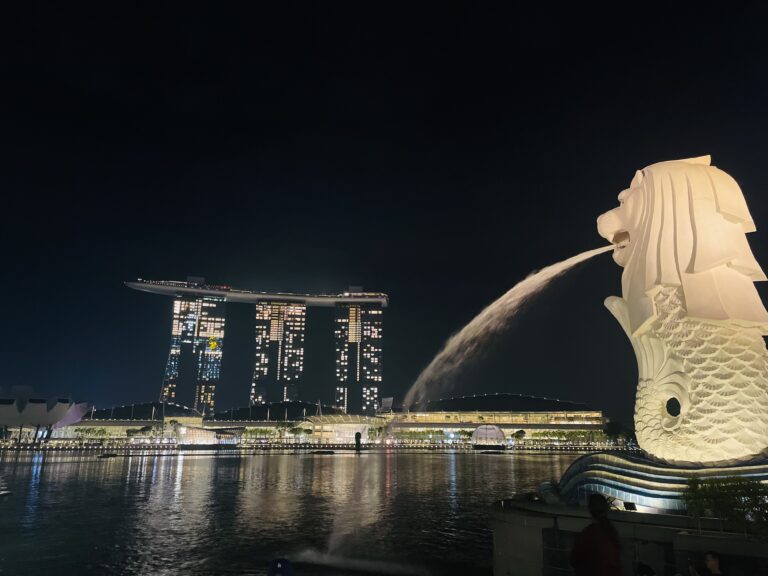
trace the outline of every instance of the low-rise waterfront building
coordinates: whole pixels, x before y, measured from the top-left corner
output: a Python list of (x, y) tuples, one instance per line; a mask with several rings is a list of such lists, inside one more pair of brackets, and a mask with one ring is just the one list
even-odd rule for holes
[(92, 408), (77, 422), (54, 430), (52, 439), (72, 439), (88, 441), (122, 440), (131, 441), (148, 440), (167, 441), (174, 437), (174, 426), (203, 427), (203, 418), (199, 412), (185, 406), (166, 402), (150, 402), (146, 403), (131, 404), (101, 409)]
[(54, 431), (53, 438), (87, 440), (123, 440), (128, 443), (229, 444), (304, 444), (308, 445), (343, 444), (354, 445), (355, 434), (360, 433), (363, 443), (393, 446), (441, 445), (468, 448), (479, 428), (496, 430), (495, 444), (528, 448), (578, 448), (605, 447), (608, 442), (603, 430), (607, 422), (601, 411), (591, 409), (584, 404), (537, 397), (508, 394), (493, 394), (444, 399), (430, 403), (424, 412), (387, 412), (372, 416), (345, 414), (341, 408), (296, 401), (257, 404), (221, 411), (205, 418), (197, 411), (188, 407), (170, 403), (155, 402), (92, 410), (78, 423)]
[(342, 414), (336, 415), (312, 416), (301, 423), (312, 443), (323, 444), (355, 444), (355, 435), (360, 432), (362, 443), (367, 444), (381, 440), (384, 436), (384, 432), (388, 423), (388, 419), (383, 417)]
[(39, 439), (50, 437), (56, 430), (79, 421), (91, 406), (86, 403), (77, 403), (68, 398), (55, 397), (46, 399), (33, 396), (32, 388), (24, 386), (18, 386), (13, 388), (10, 395), (6, 396), (0, 395), (0, 440), (28, 441), (33, 442)]
[(608, 421), (599, 410), (595, 410), (582, 403), (540, 397), (512, 394), (486, 394), (442, 399), (430, 402), (425, 410), (391, 415), (390, 434), (405, 441), (438, 442), (467, 442), (472, 433), (481, 426), (494, 425), (503, 433), (507, 444), (517, 444), (529, 447), (566, 445), (585, 446), (606, 441), (603, 430)]

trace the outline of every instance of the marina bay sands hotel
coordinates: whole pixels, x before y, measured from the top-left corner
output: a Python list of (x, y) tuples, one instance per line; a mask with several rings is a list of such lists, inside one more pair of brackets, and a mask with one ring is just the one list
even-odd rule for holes
[[(334, 307), (335, 373), (335, 404), (348, 413), (374, 413), (379, 406), (379, 393), (383, 372), (383, 309), (388, 303), (387, 295), (380, 293), (366, 293), (357, 287), (338, 295), (317, 295), (255, 292), (207, 284), (203, 278), (189, 277), (186, 282), (140, 280), (125, 283), (129, 288), (173, 297), (173, 314), (170, 349), (159, 400), (191, 406), (202, 413), (214, 411), (216, 386), (219, 381), (224, 348), (225, 302), (254, 304), (256, 321), (254, 355), (255, 359), (250, 391), (250, 405), (298, 399), (300, 382), (304, 366), (306, 310), (308, 306)], [(193, 359), (190, 378), (183, 378), (184, 358)]]

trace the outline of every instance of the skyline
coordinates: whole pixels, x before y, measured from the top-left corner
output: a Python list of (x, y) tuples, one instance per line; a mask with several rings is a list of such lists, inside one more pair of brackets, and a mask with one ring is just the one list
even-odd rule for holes
[(2, 215), (3, 322), (0, 337), (0, 531), (7, 535), (0, 574), (294, 574), (562, 574), (711, 573), (763, 573), (768, 522), (768, 235), (768, 2), (624, 3), (270, 1), (243, 3), (14, 3), (3, 38)]
[[(266, 3), (234, 16), (221, 8), (173, 10), (159, 5), (149, 12), (103, 6), (97, 14), (61, 5), (27, 15), (7, 76), (12, 112), (6, 132), (9, 169), (0, 174), (10, 217), (5, 229), (7, 326), (0, 343), (12, 353), (0, 386), (32, 385), (40, 395), (69, 395), (102, 406), (156, 398), (165, 364), (171, 313), (166, 301), (124, 289), (124, 279), (206, 277), (211, 281), (265, 291), (339, 293), (351, 284), (388, 293), (385, 396), (401, 397), (451, 334), (530, 272), (603, 244), (594, 224), (639, 169), (657, 161), (708, 155), (739, 182), (759, 229), (749, 239), (757, 261), (768, 261), (763, 167), (766, 150), (768, 79), (763, 71), (768, 50), (762, 29), (768, 7), (756, 3), (734, 6), (667, 7), (646, 41), (647, 16), (628, 17), (575, 6), (557, 10), (514, 6), (410, 7), (407, 12), (360, 6), (287, 6)], [(638, 376), (632, 350), (602, 302), (620, 291), (621, 271), (606, 254), (584, 264), (540, 294), (476, 366), (469, 367), (455, 393), (510, 392), (584, 401), (629, 424)], [(219, 392), (250, 380), (250, 350), (227, 349)], [(227, 335), (252, 333), (250, 314), (231, 304)], [(332, 330), (333, 318), (319, 309), (309, 311), (307, 340), (314, 338), (311, 326)], [(308, 373), (308, 386), (331, 390)], [(561, 361), (547, 362), (553, 345)]]
[(333, 332), (335, 367), (335, 385), (332, 391), (323, 391), (318, 399), (340, 407), (345, 412), (374, 414), (380, 405), (379, 391), (382, 383), (383, 351), (382, 314), (388, 303), (387, 294), (363, 291), (362, 287), (352, 286), (338, 295), (253, 292), (225, 285), (207, 284), (204, 277), (187, 277), (186, 281), (137, 280), (124, 282), (127, 288), (173, 298), (172, 309), (171, 343), (160, 396), (161, 403), (171, 401), (188, 406), (204, 414), (215, 411), (216, 389), (220, 379), (225, 346), (226, 303), (253, 304), (254, 328), (251, 340), (254, 344), (248, 405), (307, 399), (301, 385), (304, 370), (306, 307), (334, 307)]

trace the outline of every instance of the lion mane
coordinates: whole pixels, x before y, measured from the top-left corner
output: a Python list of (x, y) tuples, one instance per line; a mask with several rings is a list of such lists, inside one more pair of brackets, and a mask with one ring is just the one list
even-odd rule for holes
[[(710, 164), (710, 156), (661, 162), (637, 172), (629, 188), (618, 195), (621, 206), (598, 218), (598, 232), (610, 241), (619, 230), (628, 232), (631, 239), (626, 249), (630, 250), (622, 276), (622, 293), (626, 307), (620, 320), (630, 335), (640, 332), (656, 317), (652, 296), (662, 287), (680, 287), (687, 316), (716, 323), (734, 323), (747, 327), (760, 327), (763, 333), (768, 333), (768, 315), (753, 283), (767, 279), (753, 255), (745, 235), (756, 230), (740, 187), (732, 177)], [(620, 312), (606, 302), (615, 314)]]

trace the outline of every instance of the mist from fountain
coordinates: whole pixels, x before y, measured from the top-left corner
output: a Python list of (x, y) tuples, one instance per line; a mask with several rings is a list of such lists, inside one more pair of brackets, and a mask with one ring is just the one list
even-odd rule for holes
[(404, 408), (419, 407), (424, 405), (426, 401), (444, 392), (450, 384), (451, 380), (457, 369), (476, 356), (486, 345), (489, 339), (503, 331), (512, 319), (531, 298), (548, 286), (551, 281), (560, 276), (578, 264), (595, 256), (614, 249), (613, 244), (587, 251), (532, 273), (483, 310), (459, 332), (450, 337), (442, 349), (421, 373), (406, 395), (404, 401)]

